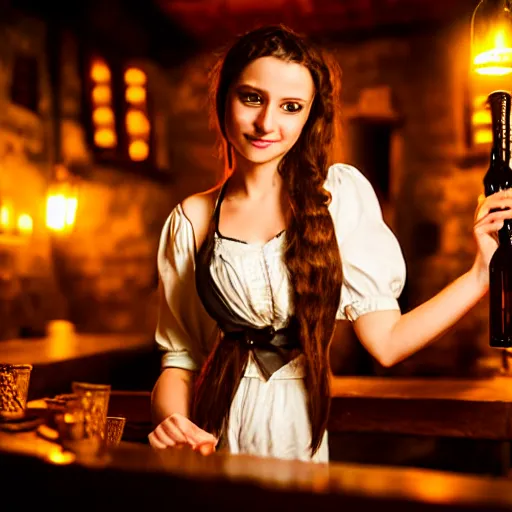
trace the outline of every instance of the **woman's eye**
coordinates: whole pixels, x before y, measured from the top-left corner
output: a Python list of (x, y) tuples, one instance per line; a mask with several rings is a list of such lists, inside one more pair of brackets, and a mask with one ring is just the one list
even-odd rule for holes
[(287, 112), (290, 113), (295, 113), (300, 112), (303, 108), (301, 104), (295, 102), (292, 102), (284, 104), (282, 108)]
[(242, 102), (250, 104), (261, 104), (262, 101), (260, 96), (258, 94), (254, 93), (244, 93), (240, 95)]

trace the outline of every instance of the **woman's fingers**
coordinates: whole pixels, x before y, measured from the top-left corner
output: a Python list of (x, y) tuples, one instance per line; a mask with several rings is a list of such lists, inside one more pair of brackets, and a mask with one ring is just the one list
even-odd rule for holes
[(493, 210), (512, 210), (512, 190), (503, 190), (505, 191), (500, 191), (487, 197), (479, 196), (478, 201), (478, 205), (475, 217), (475, 220), (478, 220), (488, 214)]
[(483, 235), (492, 237), (495, 242), (498, 242), (498, 231), (503, 227), (505, 219), (512, 219), (512, 210), (502, 210), (489, 213), (477, 220), (474, 226), (474, 233), (477, 238)]
[(502, 221), (500, 222), (498, 221), (491, 224), (486, 224), (481, 226), (475, 230), (476, 235), (477, 234), (486, 234), (495, 235), (503, 226), (504, 222)]
[(180, 414), (173, 414), (162, 421), (148, 437), (151, 445), (155, 448), (161, 449), (170, 447), (174, 447), (178, 448), (187, 445), (205, 455), (209, 455), (214, 451), (218, 441), (213, 435), (200, 428), (187, 418)]
[(177, 415), (172, 417), (176, 425), (185, 436), (188, 442), (193, 448), (199, 445), (206, 443), (214, 443), (214, 446), (217, 442), (217, 439), (211, 434), (207, 432), (200, 428), (187, 418), (181, 415)]
[(156, 438), (156, 437), (153, 431), (148, 435), (148, 439), (150, 444), (153, 448), (160, 449), (165, 449), (167, 446)]
[(477, 220), (475, 224), (475, 227), (482, 225), (497, 223), (497, 222), (502, 224), (504, 220), (511, 219), (512, 217), (512, 209), (510, 210), (502, 210), (493, 212), (486, 215)]
[(148, 437), (150, 444), (156, 448), (161, 448), (161, 449), (169, 447), (174, 447), (176, 443), (166, 432), (161, 424), (160, 424), (150, 433)]
[(181, 430), (179, 426), (173, 418), (172, 416), (162, 422), (162, 427), (166, 433), (175, 443), (184, 444), (188, 444), (189, 441), (185, 433)]
[(199, 447), (195, 450), (199, 450), (202, 455), (209, 455), (215, 451), (215, 444), (211, 443), (200, 444)]

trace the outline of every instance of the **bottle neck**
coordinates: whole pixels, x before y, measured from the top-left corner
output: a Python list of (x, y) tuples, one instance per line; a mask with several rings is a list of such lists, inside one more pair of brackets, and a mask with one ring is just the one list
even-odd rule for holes
[(510, 94), (504, 91), (497, 91), (489, 95), (489, 103), (491, 112), (493, 135), (493, 146), (491, 156), (491, 160), (504, 162), (508, 167), (511, 155), (510, 146), (510, 125), (511, 103), (511, 98)]

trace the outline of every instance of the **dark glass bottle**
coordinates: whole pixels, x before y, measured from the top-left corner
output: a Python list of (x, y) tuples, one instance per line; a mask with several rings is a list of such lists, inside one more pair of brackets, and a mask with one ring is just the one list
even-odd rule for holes
[(511, 97), (510, 93), (503, 91), (495, 91), (488, 96), (488, 101), (491, 111), (493, 138), (493, 145), (491, 151), (491, 155), (489, 168), (484, 178), (485, 195), (488, 196), (500, 190), (508, 189), (512, 187), (512, 171), (510, 168), (510, 129)]
[[(490, 346), (500, 348), (508, 348), (512, 346), (512, 221), (505, 221), (503, 228), (498, 232), (499, 245), (491, 260), (489, 267), (489, 287), (490, 309), (489, 314)], [(512, 171), (510, 167), (510, 127), (511, 95), (504, 91), (495, 91), (489, 95), (488, 100), (491, 110), (493, 133), (493, 144), (490, 165), (484, 179), (485, 194), (487, 196), (500, 190), (512, 188)]]
[(500, 348), (508, 348), (512, 347), (512, 246), (511, 237), (512, 233), (510, 223), (507, 223), (505, 227), (499, 232), (499, 246), (492, 258), (489, 266), (490, 278), (489, 290), (490, 296), (490, 310), (489, 314), (490, 334), (490, 346)]

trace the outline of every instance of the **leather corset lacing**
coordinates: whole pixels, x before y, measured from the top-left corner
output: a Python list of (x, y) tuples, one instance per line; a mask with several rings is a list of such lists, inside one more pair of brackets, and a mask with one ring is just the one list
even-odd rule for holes
[(212, 277), (210, 270), (210, 264), (213, 253), (215, 241), (215, 234), (221, 237), (218, 231), (218, 223), (220, 207), (225, 191), (225, 184), (221, 190), (215, 207), (207, 236), (196, 256), (196, 285), (198, 294), (207, 312), (217, 323), (224, 337), (221, 343), (235, 342), (252, 353), (253, 359), (262, 375), (267, 381), (270, 376), (297, 356), (300, 350), (300, 345), (297, 334), (297, 330), (289, 321), (289, 326), (277, 330), (271, 325), (259, 328), (252, 325), (236, 314), (226, 301)]

